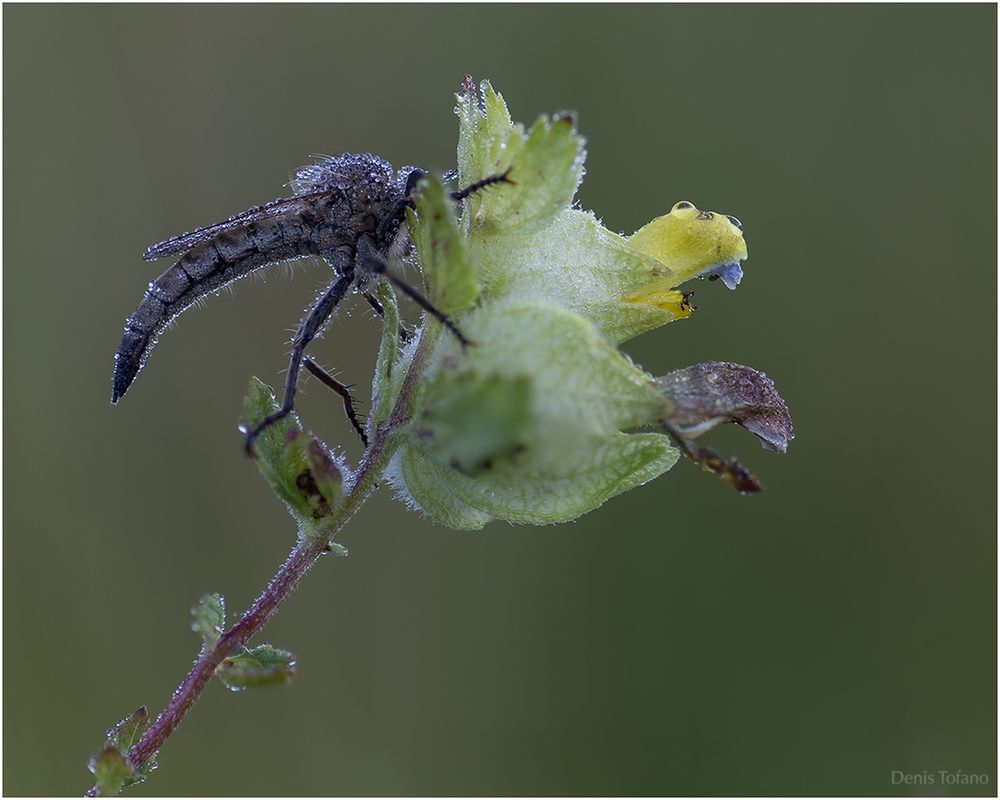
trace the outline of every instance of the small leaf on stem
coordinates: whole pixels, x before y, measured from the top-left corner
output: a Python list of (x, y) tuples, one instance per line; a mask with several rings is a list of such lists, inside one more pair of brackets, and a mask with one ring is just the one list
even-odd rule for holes
[[(341, 471), (331, 454), (319, 440), (303, 431), (296, 416), (291, 414), (264, 430), (257, 439), (256, 448), (258, 469), (287, 507), (306, 535), (319, 535), (319, 522), (330, 514), (341, 501), (343, 492)], [(244, 413), (248, 424), (253, 425), (278, 409), (278, 404), (271, 389), (257, 378), (253, 378), (244, 402)]]
[(295, 657), (289, 652), (275, 648), (269, 644), (262, 644), (250, 649), (245, 648), (241, 653), (224, 659), (215, 672), (223, 684), (232, 691), (242, 691), (248, 688), (269, 685), (286, 685), (294, 675), (296, 666)]
[(121, 753), (126, 754), (141, 738), (149, 726), (149, 715), (146, 706), (140, 706), (136, 711), (118, 722), (107, 731), (107, 740), (106, 745), (116, 747)]
[(115, 796), (128, 784), (135, 781), (135, 775), (118, 749), (112, 746), (107, 746), (99, 753), (91, 758), (88, 767), (95, 777), (95, 787), (98, 796)]
[(202, 595), (197, 605), (192, 608), (192, 629), (202, 637), (206, 649), (210, 648), (215, 645), (224, 630), (226, 617), (224, 597), (219, 593)]
[(100, 796), (112, 796), (118, 794), (121, 790), (142, 782), (157, 766), (154, 756), (149, 759), (136, 771), (128, 760), (128, 754), (132, 747), (139, 742), (149, 726), (149, 715), (146, 706), (140, 706), (136, 711), (119, 721), (107, 731), (104, 749), (89, 760), (88, 767), (95, 776), (95, 791)]

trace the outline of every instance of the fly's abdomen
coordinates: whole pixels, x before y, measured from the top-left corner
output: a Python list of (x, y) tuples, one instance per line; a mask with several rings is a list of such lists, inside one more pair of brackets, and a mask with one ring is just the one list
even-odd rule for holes
[(124, 336), (115, 357), (116, 361), (112, 401), (117, 402), (125, 393), (145, 363), (159, 335), (169, 323), (198, 300), (266, 266), (319, 254), (315, 242), (316, 234), (313, 226), (305, 226), (296, 215), (286, 219), (273, 218), (261, 220), (223, 232), (190, 248), (168, 269), (150, 284), (140, 304), (126, 321)]

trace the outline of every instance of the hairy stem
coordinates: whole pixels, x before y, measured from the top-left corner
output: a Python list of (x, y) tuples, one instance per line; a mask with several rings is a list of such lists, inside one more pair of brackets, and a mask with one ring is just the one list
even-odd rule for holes
[[(257, 599), (237, 623), (218, 640), (214, 647), (204, 650), (167, 705), (141, 739), (126, 755), (130, 764), (136, 771), (155, 754), (180, 723), (196, 701), (222, 661), (237, 651), (259, 632), (295, 589), (300, 580), (324, 553), (329, 552), (329, 542), (373, 491), (398, 443), (397, 429), (407, 421), (414, 401), (419, 378), (428, 355), (440, 333), (440, 326), (432, 323), (425, 325), (388, 420), (376, 433), (359, 466), (349, 491), (341, 503), (325, 520), (320, 536), (301, 537), (282, 566)], [(92, 797), (98, 792), (94, 786), (87, 794)]]
[(279, 571), (243, 617), (210, 649), (202, 653), (168, 705), (141, 739), (127, 755), (132, 766), (137, 769), (154, 754), (177, 727), (196, 700), (220, 663), (235, 652), (260, 631), (286, 598), (293, 592), (301, 578), (323, 553), (324, 543), (319, 540), (303, 538), (297, 544)]

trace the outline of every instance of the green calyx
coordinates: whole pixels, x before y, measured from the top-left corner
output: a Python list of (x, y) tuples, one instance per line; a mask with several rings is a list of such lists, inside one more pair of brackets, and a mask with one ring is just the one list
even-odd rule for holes
[[(459, 529), (477, 529), (494, 519), (535, 525), (571, 520), (672, 467), (678, 454), (665, 434), (624, 432), (662, 419), (669, 405), (650, 377), (615, 348), (617, 343), (690, 313), (680, 302), (653, 304), (626, 299), (670, 272), (654, 258), (630, 247), (626, 239), (604, 228), (592, 214), (569, 208), (583, 174), (584, 146), (571, 116), (543, 117), (528, 129), (512, 122), (503, 99), (484, 81), (481, 92), (465, 91), (458, 97), (460, 183), (464, 186), (498, 174), (509, 177), (466, 198), (459, 218), (439, 181), (427, 180), (409, 223), (430, 296), (445, 309), (473, 344), (464, 349), (447, 332), (437, 338), (390, 474), (401, 496), (440, 523)], [(395, 391), (409, 355), (404, 353), (395, 370)], [(377, 391), (385, 394), (385, 379), (377, 377)]]

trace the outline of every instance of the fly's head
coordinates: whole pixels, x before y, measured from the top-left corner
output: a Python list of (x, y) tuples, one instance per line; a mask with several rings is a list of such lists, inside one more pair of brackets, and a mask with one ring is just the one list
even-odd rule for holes
[(414, 166), (405, 166), (398, 170), (394, 179), (394, 199), (390, 208), (380, 223), (376, 238), (379, 248), (384, 252), (405, 259), (411, 248), (411, 244), (406, 225), (406, 210), (413, 207), (412, 195), (415, 193), (420, 182), (427, 174), (425, 170)]

